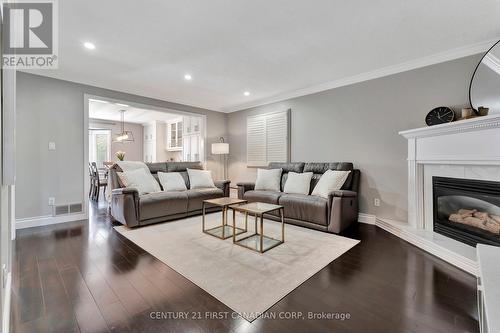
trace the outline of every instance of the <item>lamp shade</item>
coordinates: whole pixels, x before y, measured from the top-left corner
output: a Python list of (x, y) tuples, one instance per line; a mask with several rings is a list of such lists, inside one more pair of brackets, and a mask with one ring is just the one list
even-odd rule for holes
[(229, 154), (229, 145), (228, 143), (220, 142), (218, 143), (212, 143), (211, 150), (212, 154), (216, 155), (220, 155)]

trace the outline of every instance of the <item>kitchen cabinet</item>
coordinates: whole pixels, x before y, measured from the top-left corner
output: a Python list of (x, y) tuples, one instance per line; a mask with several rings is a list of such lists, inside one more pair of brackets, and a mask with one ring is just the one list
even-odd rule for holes
[(177, 121), (168, 122), (166, 127), (167, 129), (166, 138), (167, 136), (167, 145), (166, 149), (169, 151), (181, 151), (183, 148), (183, 135), (184, 131), (182, 118), (181, 120), (175, 120)]

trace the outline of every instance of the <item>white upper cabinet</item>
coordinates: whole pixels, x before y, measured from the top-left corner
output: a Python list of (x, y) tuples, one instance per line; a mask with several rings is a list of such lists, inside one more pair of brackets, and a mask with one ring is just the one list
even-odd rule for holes
[(194, 116), (195, 117), (183, 117), (183, 128), (182, 143), (183, 161), (204, 161), (204, 149), (203, 118)]
[(166, 149), (169, 151), (181, 151), (183, 147), (183, 135), (184, 131), (183, 124), (183, 120), (179, 118), (179, 120), (168, 122), (166, 127), (167, 131), (166, 135), (167, 139), (167, 145)]
[(152, 141), (156, 139), (156, 127), (154, 123), (148, 123), (150, 124), (143, 125), (144, 130), (143, 128), (144, 141)]
[(196, 134), (200, 134), (201, 132), (201, 128), (202, 118), (200, 117), (184, 117), (183, 120), (183, 125), (184, 133), (185, 135)]

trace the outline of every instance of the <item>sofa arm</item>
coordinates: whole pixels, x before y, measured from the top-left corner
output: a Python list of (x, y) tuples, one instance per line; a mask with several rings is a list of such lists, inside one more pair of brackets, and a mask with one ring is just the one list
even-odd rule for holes
[(111, 216), (117, 221), (129, 227), (133, 227), (139, 225), (139, 194), (137, 188), (117, 188), (112, 190), (111, 199)]
[(247, 182), (239, 182), (238, 184), (237, 182), (238, 192), (238, 197), (239, 199), (243, 199), (244, 193), (251, 190), (254, 190), (255, 186), (255, 183)]
[(123, 188), (117, 188), (112, 190), (112, 195), (133, 194), (138, 196), (139, 195), (138, 192), (137, 188), (129, 187), (125, 187)]
[(224, 191), (223, 192), (224, 197), (229, 197), (230, 193), (230, 180), (221, 180), (219, 181), (215, 181), (214, 183), (216, 187)]
[(357, 197), (357, 192), (352, 191), (348, 190), (336, 190), (338, 191), (334, 191), (330, 192), (329, 196), (332, 197)]
[(358, 199), (357, 192), (345, 190), (341, 190), (339, 191), (334, 191), (330, 193), (328, 202), (330, 214), (328, 229), (330, 232), (339, 233), (341, 232), (358, 220)]

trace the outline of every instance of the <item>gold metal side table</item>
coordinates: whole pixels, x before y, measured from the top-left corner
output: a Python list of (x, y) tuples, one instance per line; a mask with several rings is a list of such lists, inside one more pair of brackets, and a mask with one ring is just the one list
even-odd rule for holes
[[(245, 214), (245, 227), (246, 229), (249, 214), (255, 216), (255, 233), (251, 235), (242, 238), (238, 240), (235, 233), (233, 236), (233, 243), (260, 253), (263, 253), (279, 245), (284, 243), (285, 239), (284, 212), (284, 207), (280, 205), (256, 202), (251, 203), (228, 207), (233, 210), (233, 217), (234, 215), (234, 211), (238, 211)], [(279, 210), (281, 221), (281, 240), (264, 235), (264, 222), (263, 224), (264, 215), (275, 210)], [(260, 216), (260, 234), (257, 229), (257, 223)], [(233, 227), (235, 227), (235, 221), (233, 218)]]
[[(234, 235), (238, 235), (247, 232), (247, 224), (245, 224), (245, 229), (239, 228), (235, 226), (235, 212), (233, 209), (233, 224), (229, 225), (227, 222), (227, 213), (230, 205), (234, 205), (243, 204), (248, 201), (239, 199), (227, 197), (223, 197), (214, 199), (204, 200), (202, 204), (202, 231), (205, 233), (223, 240), (231, 237)], [(205, 229), (206, 205), (209, 204), (217, 206), (222, 207), (222, 218), (221, 225), (219, 226), (208, 229)]]

